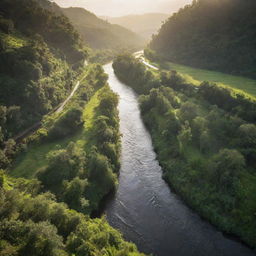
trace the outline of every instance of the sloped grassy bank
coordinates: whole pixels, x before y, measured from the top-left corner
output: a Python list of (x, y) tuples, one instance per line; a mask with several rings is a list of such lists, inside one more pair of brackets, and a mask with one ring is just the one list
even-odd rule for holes
[(227, 233), (236, 235), (252, 247), (256, 246), (255, 234), (256, 226), (255, 216), (256, 208), (256, 199), (255, 195), (256, 175), (255, 157), (256, 147), (256, 130), (254, 112), (256, 103), (253, 99), (244, 97), (217, 85), (202, 82), (200, 86), (186, 83), (182, 77), (176, 72), (153, 72), (147, 69), (136, 59), (128, 55), (118, 56), (113, 65), (116, 74), (121, 80), (132, 87), (140, 95), (140, 105), (143, 118), (151, 134), (159, 160), (164, 170), (164, 178), (177, 192), (192, 207), (202, 216)]

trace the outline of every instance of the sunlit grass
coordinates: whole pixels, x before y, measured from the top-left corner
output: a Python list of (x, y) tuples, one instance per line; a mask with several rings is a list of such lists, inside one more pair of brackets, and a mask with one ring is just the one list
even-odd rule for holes
[[(201, 82), (206, 81), (216, 83), (221, 86), (231, 88), (237, 92), (247, 94), (247, 97), (253, 97), (255, 100), (256, 94), (256, 80), (251, 79), (244, 77), (231, 75), (219, 72), (206, 70), (202, 69), (193, 68), (191, 67), (173, 63), (171, 62), (164, 62), (164, 69), (172, 70), (176, 70), (177, 72), (181, 73), (184, 78), (187, 82), (198, 86)], [(154, 63), (156, 66), (162, 66), (157, 63)]]

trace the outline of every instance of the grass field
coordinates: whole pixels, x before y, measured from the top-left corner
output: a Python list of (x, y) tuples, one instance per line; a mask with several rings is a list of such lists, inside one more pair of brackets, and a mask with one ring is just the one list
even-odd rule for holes
[(13, 167), (9, 170), (9, 174), (14, 177), (33, 178), (37, 170), (47, 165), (47, 155), (50, 151), (55, 150), (66, 148), (67, 145), (72, 141), (76, 143), (81, 147), (86, 148), (86, 143), (89, 146), (92, 142), (90, 138), (90, 132), (92, 125), (95, 109), (99, 102), (98, 97), (102, 89), (95, 93), (95, 94), (88, 103), (84, 109), (83, 118), (85, 122), (83, 128), (71, 137), (60, 140), (53, 142), (33, 145), (29, 146), (27, 152), (22, 153), (13, 163)]
[[(187, 76), (187, 80), (193, 83), (197, 83), (197, 84), (203, 81), (207, 81), (217, 83), (222, 85), (227, 86), (244, 91), (244, 92), (249, 94), (252, 96), (256, 97), (256, 80), (251, 79), (244, 77), (231, 75), (219, 72), (212, 71), (194, 68), (187, 66), (177, 64), (170, 62), (166, 62), (165, 64), (164, 62), (164, 67), (169, 69), (170, 70), (175, 70), (184, 75)], [(160, 65), (155, 64), (158, 66)]]

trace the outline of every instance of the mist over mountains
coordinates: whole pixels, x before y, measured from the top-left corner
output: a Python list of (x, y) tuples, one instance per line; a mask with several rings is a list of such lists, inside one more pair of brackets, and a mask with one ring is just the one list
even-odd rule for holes
[(150, 39), (152, 35), (152, 34), (157, 33), (163, 23), (169, 16), (169, 14), (161, 13), (146, 13), (148, 14), (136, 15), (130, 15), (119, 17), (101, 17), (113, 24), (117, 24), (126, 28), (138, 34), (146, 39)]
[(133, 0), (128, 1), (124, 0), (65, 0), (56, 0), (54, 1), (63, 7), (82, 7), (95, 13), (99, 16), (111, 16), (113, 17), (124, 16), (132, 14), (138, 14), (140, 15), (146, 13), (166, 13), (170, 15), (174, 12), (178, 11), (182, 7), (187, 4), (191, 4), (192, 0), (156, 0), (152, 1), (148, 0), (139, 0), (141, 1)]

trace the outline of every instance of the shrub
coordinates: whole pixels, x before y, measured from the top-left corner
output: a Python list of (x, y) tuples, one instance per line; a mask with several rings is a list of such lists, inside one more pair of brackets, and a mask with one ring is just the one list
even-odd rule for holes
[(72, 107), (66, 112), (55, 122), (53, 126), (49, 131), (49, 139), (52, 140), (58, 139), (74, 134), (83, 124), (82, 114), (83, 114), (82, 108), (78, 107)]
[(226, 149), (222, 149), (217, 155), (213, 156), (211, 160), (209, 165), (209, 169), (211, 173), (215, 183), (217, 187), (222, 190), (225, 190), (231, 193), (234, 193), (236, 182), (242, 171), (243, 173), (245, 166), (245, 160), (242, 154), (235, 150)]
[(52, 189), (56, 186), (59, 186), (65, 180), (70, 180), (76, 177), (80, 171), (82, 174), (85, 164), (85, 155), (75, 144), (71, 142), (68, 146), (66, 150), (61, 150), (51, 151), (48, 156), (49, 165), (38, 171), (37, 176), (40, 181), (41, 181), (45, 188)]

